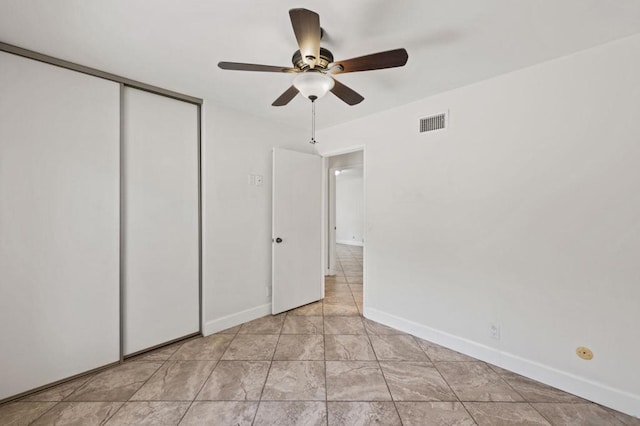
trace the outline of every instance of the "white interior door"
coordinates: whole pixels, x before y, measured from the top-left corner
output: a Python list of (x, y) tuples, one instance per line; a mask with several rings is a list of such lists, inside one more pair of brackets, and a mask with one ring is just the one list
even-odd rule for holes
[(315, 155), (280, 149), (273, 149), (273, 203), (272, 250), (273, 274), (272, 313), (277, 314), (321, 299), (323, 274), (322, 255), (322, 158)]
[(0, 52), (0, 370), (0, 400), (119, 360), (120, 351), (119, 322), (119, 154), (120, 86), (116, 83), (6, 53)]
[(126, 87), (124, 95), (124, 142), (123, 146), (124, 194), (123, 236), (124, 260), (124, 354), (128, 355), (197, 332), (199, 328), (199, 265), (198, 212), (198, 143), (197, 106), (173, 99)]

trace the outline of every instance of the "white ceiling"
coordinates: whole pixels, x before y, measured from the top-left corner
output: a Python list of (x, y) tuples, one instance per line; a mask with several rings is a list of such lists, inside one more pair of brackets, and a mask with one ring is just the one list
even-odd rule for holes
[(219, 60), (289, 66), (296, 45), (288, 14), (289, 8), (304, 7), (318, 12), (326, 35), (322, 45), (332, 51), (337, 60), (402, 47), (409, 51), (409, 62), (404, 68), (340, 75), (338, 79), (363, 95), (366, 101), (351, 108), (330, 94), (317, 102), (318, 127), (326, 127), (577, 51), (640, 32), (640, 0), (325, 0), (321, 1), (249, 0), (1, 0), (0, 5), (0, 41), (16, 45), (195, 96), (235, 109), (292, 125), (309, 127), (310, 103), (298, 95), (288, 106), (276, 108), (269, 105), (291, 84), (292, 75), (281, 74), (222, 71), (215, 66)]

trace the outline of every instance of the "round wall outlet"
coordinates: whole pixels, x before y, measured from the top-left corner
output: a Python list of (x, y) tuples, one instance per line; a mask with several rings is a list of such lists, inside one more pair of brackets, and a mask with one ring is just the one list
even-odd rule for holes
[(583, 347), (578, 347), (576, 350), (576, 354), (581, 358), (587, 360), (591, 360), (593, 357), (593, 353), (589, 348)]

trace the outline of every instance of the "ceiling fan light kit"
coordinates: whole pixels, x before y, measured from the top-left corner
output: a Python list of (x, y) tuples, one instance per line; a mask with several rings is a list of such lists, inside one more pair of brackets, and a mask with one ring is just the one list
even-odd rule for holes
[(335, 85), (335, 81), (330, 77), (325, 74), (315, 71), (317, 72), (309, 72), (301, 73), (294, 78), (293, 85), (303, 97), (311, 99), (313, 97), (319, 99), (326, 95)]
[[(290, 19), (299, 48), (293, 55), (292, 60), (293, 67), (286, 67), (230, 62), (218, 62), (219, 68), (226, 70), (290, 73), (297, 74), (292, 85), (277, 99), (271, 104), (275, 106), (285, 106), (299, 93), (304, 97), (311, 100), (314, 113), (315, 101), (324, 96), (330, 91), (341, 100), (351, 106), (358, 104), (363, 101), (364, 97), (335, 79), (332, 75), (350, 72), (366, 71), (404, 66), (409, 58), (406, 49), (398, 49), (377, 53), (340, 61), (335, 61), (332, 53), (319, 45), (323, 34), (318, 14), (306, 9), (298, 8), (289, 10)], [(313, 127), (315, 127), (315, 113), (312, 114)], [(312, 129), (312, 138), (311, 143), (316, 143)]]

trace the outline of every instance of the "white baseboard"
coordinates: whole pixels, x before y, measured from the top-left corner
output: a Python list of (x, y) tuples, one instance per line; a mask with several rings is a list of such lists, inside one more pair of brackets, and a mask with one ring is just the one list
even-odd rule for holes
[(362, 241), (350, 240), (337, 240), (336, 243), (339, 244), (349, 245), (354, 246), (358, 246), (362, 247), (363, 246), (363, 242)]
[(454, 335), (390, 314), (371, 308), (365, 307), (364, 316), (372, 320), (476, 358), (565, 391), (605, 406), (633, 416), (640, 417), (640, 396), (605, 385), (528, 359), (487, 346), (477, 342)]
[(272, 305), (268, 303), (259, 306), (213, 320), (206, 322), (203, 334), (206, 336), (213, 334), (258, 318), (271, 314), (272, 310)]

